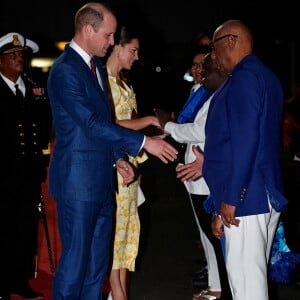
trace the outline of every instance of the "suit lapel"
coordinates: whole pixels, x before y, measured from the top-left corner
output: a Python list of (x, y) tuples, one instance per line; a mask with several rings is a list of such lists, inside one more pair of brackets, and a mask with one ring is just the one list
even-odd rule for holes
[(78, 53), (68, 45), (67, 45), (65, 49), (65, 50), (69, 56), (70, 55), (75, 68), (77, 69), (79, 68), (82, 70), (83, 74), (86, 74), (88, 81), (96, 89), (99, 95), (99, 100), (103, 101), (104, 104), (111, 110), (110, 102), (109, 101), (107, 91), (106, 82), (104, 76), (102, 64), (99, 58), (95, 56), (95, 63), (100, 75), (103, 85), (103, 90), (97, 80), (93, 74), (90, 68)]

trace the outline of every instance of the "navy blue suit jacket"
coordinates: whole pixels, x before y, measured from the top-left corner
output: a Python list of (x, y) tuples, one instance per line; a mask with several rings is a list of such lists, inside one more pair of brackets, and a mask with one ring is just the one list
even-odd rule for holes
[(206, 136), (203, 174), (211, 193), (210, 200), (212, 204), (211, 211), (219, 213), (221, 202), (236, 206), (236, 217), (269, 212), (268, 199), (270, 199), (273, 207), (278, 211), (282, 211), (288, 202), (283, 195), (283, 191), (280, 167), (280, 152), (283, 98), (282, 86), (278, 79), (254, 54), (247, 56), (237, 64), (226, 81), (215, 94), (211, 102), (206, 124)]
[[(100, 201), (107, 195), (113, 195), (114, 190), (113, 177), (113, 164), (119, 158), (127, 154), (136, 156), (142, 146), (144, 135), (115, 125), (111, 121), (111, 109), (105, 83), (103, 91), (88, 66), (76, 51), (67, 45), (63, 53), (56, 61), (51, 69), (48, 80), (48, 90), (52, 108), (55, 133), (55, 145), (50, 167), (49, 182), (49, 192), (56, 200), (63, 196), (74, 200), (95, 201)], [(102, 82), (105, 82), (101, 60), (95, 58), (97, 68), (101, 75)]]

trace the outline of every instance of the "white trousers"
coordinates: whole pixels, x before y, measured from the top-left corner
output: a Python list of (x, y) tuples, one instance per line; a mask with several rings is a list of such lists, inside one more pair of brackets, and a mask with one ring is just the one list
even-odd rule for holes
[(231, 226), (230, 228), (224, 227), (226, 241), (226, 266), (232, 293), (234, 300), (268, 300), (268, 281), (267, 266), (275, 232), (279, 221), (280, 214), (272, 208), (270, 213), (241, 217), (239, 217), (240, 221), (239, 227)]

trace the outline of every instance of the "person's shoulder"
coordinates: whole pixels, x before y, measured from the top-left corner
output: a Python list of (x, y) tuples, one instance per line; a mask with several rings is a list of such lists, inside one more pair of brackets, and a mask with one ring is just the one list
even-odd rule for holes
[(276, 76), (272, 69), (257, 56), (254, 54), (250, 54), (244, 58), (243, 67), (244, 69), (254, 73), (255, 74), (269, 73), (269, 75)]
[(240, 71), (256, 72), (256, 70), (261, 68), (265, 68), (265, 66), (261, 60), (255, 55), (254, 54), (250, 54), (246, 56), (237, 64), (237, 65), (235, 68)]
[[(57, 57), (52, 66), (50, 72), (50, 74), (54, 72), (59, 72), (70, 71), (71, 73), (72, 69), (74, 69), (78, 70), (78, 68), (80, 65), (80, 56), (74, 50), (69, 47), (70, 51), (66, 49)], [(81, 58), (82, 63), (84, 63), (84, 62)]]
[(235, 75), (235, 73), (238, 73), (238, 76), (233, 76), (235, 80), (244, 80), (249, 81), (250, 84), (252, 80), (257, 80), (261, 81), (268, 80), (279, 81), (278, 77), (277, 76), (272, 69), (263, 62), (260, 58), (253, 54), (250, 54), (245, 57), (237, 64), (232, 73), (232, 75)]

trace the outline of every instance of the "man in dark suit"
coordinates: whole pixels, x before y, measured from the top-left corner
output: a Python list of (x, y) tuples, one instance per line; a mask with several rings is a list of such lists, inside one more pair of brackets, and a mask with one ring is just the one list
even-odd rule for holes
[(204, 155), (203, 175), (210, 189), (210, 197), (206, 204), (217, 215), (214, 222), (214, 234), (220, 238), (225, 232), (225, 258), (228, 275), (234, 300), (268, 300), (267, 267), (271, 246), (281, 212), (286, 208), (287, 201), (283, 195), (283, 190), (280, 169), (280, 152), (283, 100), (283, 93), (281, 83), (271, 70), (264, 65), (252, 52), (253, 38), (250, 29), (242, 22), (238, 20), (229, 20), (218, 27), (214, 33), (212, 43), (213, 50), (212, 54), (229, 75), (221, 89), (216, 92), (211, 102), (206, 123), (206, 139)]
[(0, 117), (0, 137), (1, 141), (0, 154), (1, 171), (0, 176), (0, 190), (1, 194), (0, 211), (0, 300), (10, 299), (10, 294), (13, 293), (29, 299), (37, 299), (43, 297), (41, 293), (33, 291), (29, 284), (29, 279), (34, 277), (39, 214), (38, 206), (41, 198), (41, 184), (46, 178), (49, 157), (48, 146), (50, 141), (51, 115), (50, 105), (43, 88), (34, 85), (24, 75), (25, 62), (24, 57), (26, 49), (23, 36), (18, 33), (12, 32), (0, 38), (0, 98), (1, 102)]
[(142, 148), (161, 159), (165, 163), (176, 158), (178, 151), (162, 139), (146, 137), (142, 134), (113, 124), (111, 117), (111, 109), (101, 62), (97, 56), (103, 57), (110, 46), (114, 44), (114, 35), (117, 23), (115, 17), (109, 8), (99, 3), (89, 3), (80, 8), (77, 12), (75, 18), (75, 35), (60, 57), (56, 61), (51, 69), (48, 80), (48, 89), (53, 115), (55, 135), (55, 141), (53, 155), (50, 166), (49, 191), (56, 201), (57, 205), (60, 235), (62, 242), (62, 253), (53, 282), (53, 300), (71, 299), (76, 300), (101, 300), (101, 290), (108, 266), (111, 241), (114, 186), (113, 166), (114, 164), (123, 178), (123, 184), (129, 184), (134, 178), (134, 172), (126, 159), (128, 154), (135, 157)]

